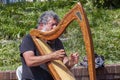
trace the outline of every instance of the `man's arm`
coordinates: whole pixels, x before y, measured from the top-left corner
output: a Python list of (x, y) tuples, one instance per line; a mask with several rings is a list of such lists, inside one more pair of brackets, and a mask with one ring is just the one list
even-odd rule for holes
[(31, 67), (32, 66), (37, 66), (41, 64), (45, 63), (49, 61), (56, 60), (64, 57), (65, 55), (65, 53), (63, 49), (59, 50), (58, 50), (52, 53), (40, 56), (35, 56), (33, 51), (27, 51), (23, 53), (23, 56), (27, 65), (27, 66)]

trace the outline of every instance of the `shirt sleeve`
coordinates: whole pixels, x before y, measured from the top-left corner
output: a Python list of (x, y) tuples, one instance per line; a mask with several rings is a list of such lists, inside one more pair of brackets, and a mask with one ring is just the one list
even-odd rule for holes
[(34, 51), (35, 49), (35, 44), (34, 44), (32, 39), (30, 35), (28, 35), (24, 37), (21, 43), (19, 48), (20, 50), (20, 55), (22, 56), (23, 53), (27, 51)]

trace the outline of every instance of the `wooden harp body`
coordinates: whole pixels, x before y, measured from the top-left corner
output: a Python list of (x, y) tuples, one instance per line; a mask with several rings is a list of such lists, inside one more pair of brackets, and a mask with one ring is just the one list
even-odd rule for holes
[[(57, 27), (50, 31), (44, 32), (42, 32), (36, 29), (31, 30), (30, 34), (32, 37), (38, 49), (42, 55), (47, 54), (45, 53), (50, 53), (52, 51), (47, 44), (42, 41), (42, 39), (49, 40), (53, 40), (59, 37), (64, 31), (67, 27), (73, 20), (77, 20), (77, 22), (78, 22), (82, 32), (84, 41), (87, 54), (87, 56), (89, 63), (88, 61), (88, 66), (89, 76), (90, 80), (96, 80), (96, 73), (95, 69), (94, 56), (94, 51), (92, 39), (91, 33), (88, 21), (86, 15), (82, 6), (80, 3), (77, 3), (65, 16), (58, 25)], [(73, 75), (61, 61), (57, 60), (53, 61), (52, 60), (49, 64), (48, 62), (48, 67), (52, 75), (55, 80), (75, 80), (75, 77)]]

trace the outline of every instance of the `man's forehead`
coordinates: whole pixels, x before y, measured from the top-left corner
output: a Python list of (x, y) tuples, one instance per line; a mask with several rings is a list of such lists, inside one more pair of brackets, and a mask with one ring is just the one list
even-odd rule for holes
[(50, 18), (48, 22), (49, 24), (49, 22), (51, 23), (54, 22), (52, 23), (57, 22), (54, 18)]

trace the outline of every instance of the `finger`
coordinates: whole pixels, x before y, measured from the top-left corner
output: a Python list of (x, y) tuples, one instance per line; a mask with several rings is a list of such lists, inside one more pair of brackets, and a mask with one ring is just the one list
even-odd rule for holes
[(61, 52), (65, 52), (65, 50), (64, 49), (60, 49)]
[(75, 57), (79, 57), (79, 54), (78, 53), (74, 53), (73, 56)]

